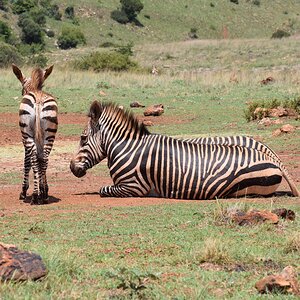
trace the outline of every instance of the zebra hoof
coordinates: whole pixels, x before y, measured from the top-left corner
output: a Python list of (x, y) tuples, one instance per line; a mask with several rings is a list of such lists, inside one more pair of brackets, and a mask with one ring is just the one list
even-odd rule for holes
[(19, 200), (26, 200), (26, 192), (25, 194), (22, 192), (21, 191), (19, 198)]

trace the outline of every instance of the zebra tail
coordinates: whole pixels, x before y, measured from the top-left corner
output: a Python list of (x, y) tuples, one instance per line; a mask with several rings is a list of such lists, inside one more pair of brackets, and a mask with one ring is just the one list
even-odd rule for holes
[(295, 183), (289, 174), (286, 168), (282, 165), (281, 164), (281, 169), (283, 176), (289, 185), (290, 188), (293, 195), (293, 196), (298, 197), (300, 196), (300, 193)]
[(35, 142), (37, 150), (37, 155), (38, 161), (42, 161), (43, 157), (44, 139), (43, 131), (41, 125), (41, 120), (40, 115), (41, 113), (40, 108), (40, 104), (38, 103), (36, 103), (36, 109), (35, 132)]

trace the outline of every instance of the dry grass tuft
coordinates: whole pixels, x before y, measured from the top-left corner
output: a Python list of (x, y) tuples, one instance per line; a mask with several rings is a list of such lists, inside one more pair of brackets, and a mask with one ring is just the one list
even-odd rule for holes
[(289, 237), (289, 239), (288, 239), (285, 247), (285, 251), (286, 253), (299, 252), (300, 254), (300, 233), (296, 233)]

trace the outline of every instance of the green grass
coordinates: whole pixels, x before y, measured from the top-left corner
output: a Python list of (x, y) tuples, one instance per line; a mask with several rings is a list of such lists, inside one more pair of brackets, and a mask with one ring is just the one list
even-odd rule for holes
[[(217, 226), (213, 216), (217, 208), (216, 204), (206, 204), (202, 202), (182, 203), (158, 205), (144, 207), (114, 208), (105, 208), (93, 212), (77, 211), (75, 221), (73, 213), (57, 212), (51, 207), (37, 207), (33, 210), (40, 213), (29, 218), (21, 214), (2, 217), (0, 225), (1, 242), (13, 243), (24, 249), (39, 253), (45, 262), (49, 272), (46, 278), (40, 282), (16, 284), (5, 283), (0, 286), (1, 296), (6, 299), (53, 299), (100, 299), (114, 297), (129, 299), (135, 298), (158, 299), (216, 299), (217, 288), (222, 287), (223, 298), (239, 299), (243, 297), (247, 299), (256, 299), (258, 295), (254, 287), (255, 282), (269, 272), (277, 272), (286, 265), (298, 266), (299, 250), (286, 251), (291, 245), (290, 236), (299, 231), (299, 220), (292, 222), (281, 221), (279, 226), (269, 225), (261, 225), (246, 227), (231, 225)], [(219, 270), (205, 270), (200, 267), (203, 262), (215, 263)], [(242, 265), (245, 271), (237, 272), (229, 269), (238, 264)], [(256, 208), (271, 208), (271, 204), (267, 205), (254, 204)], [(289, 207), (299, 214), (299, 207), (296, 203)], [(293, 299), (288, 296), (278, 295), (273, 299)], [(271, 260), (272, 268), (265, 267)], [(224, 201), (222, 205), (231, 206)], [(280, 206), (273, 204), (272, 208)], [(145, 288), (141, 288), (142, 282)]]

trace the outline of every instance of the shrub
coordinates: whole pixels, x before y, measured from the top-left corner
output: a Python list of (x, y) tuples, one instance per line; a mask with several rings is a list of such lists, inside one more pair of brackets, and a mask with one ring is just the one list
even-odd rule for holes
[(281, 29), (278, 29), (272, 34), (271, 38), (276, 38), (280, 39), (285, 37), (289, 37), (290, 35), (291, 34), (286, 31)]
[(115, 10), (111, 12), (111, 18), (121, 24), (125, 24), (129, 22), (129, 20), (125, 12), (123, 11), (117, 10)]
[(83, 33), (77, 28), (68, 27), (64, 27), (61, 34), (58, 38), (58, 45), (61, 49), (65, 49), (76, 48), (78, 44), (85, 44), (86, 42), (86, 40)]
[(260, 6), (260, 0), (253, 0), (252, 3), (257, 6)]
[(120, 0), (121, 6), (121, 11), (124, 11), (130, 21), (134, 21), (134, 20), (143, 8), (144, 7), (140, 0)]
[(36, 7), (32, 9), (31, 9), (29, 13), (32, 19), (38, 24), (42, 26), (44, 26), (46, 23), (46, 19), (44, 10), (37, 7)]
[(136, 63), (131, 61), (128, 55), (125, 55), (115, 51), (110, 52), (95, 52), (78, 60), (74, 64), (75, 68), (83, 70), (87, 70), (91, 69), (97, 72), (104, 70), (121, 71), (125, 71), (137, 67)]
[(65, 12), (65, 17), (69, 19), (74, 19), (75, 15), (74, 7), (72, 6), (68, 6), (68, 8), (67, 6), (65, 10), (64, 14)]
[(56, 20), (60, 20), (62, 19), (62, 15), (59, 10), (59, 6), (55, 4), (53, 5), (52, 5), (48, 8), (47, 8), (46, 12), (45, 12), (47, 16)]
[(35, 0), (15, 0), (12, 5), (12, 9), (13, 13), (18, 14), (19, 14), (30, 11), (37, 3), (37, 1)]
[(46, 56), (42, 54), (38, 54), (38, 55), (31, 56), (29, 60), (29, 63), (31, 66), (43, 68), (47, 66), (48, 60)]
[(55, 32), (52, 30), (49, 29), (45, 30), (46, 35), (51, 38), (53, 38), (55, 36)]
[(133, 52), (132, 47), (133, 49), (133, 43), (131, 42), (129, 43), (128, 44), (124, 46), (120, 46), (116, 47), (115, 51), (124, 55), (131, 56), (133, 56)]
[(23, 63), (23, 59), (21, 55), (18, 51), (17, 48), (11, 45), (5, 44), (7, 43), (0, 42), (0, 66), (1, 68), (10, 66), (13, 62), (14, 63), (19, 65)]
[(235, 4), (239, 4), (239, 0), (231, 0), (229, 1)]
[(197, 28), (191, 28), (189, 34), (188, 34), (191, 39), (197, 39), (198, 37), (197, 32)]
[(44, 44), (44, 34), (42, 28), (27, 14), (25, 14), (20, 16), (18, 23), (22, 30), (22, 33), (21, 38), (24, 43), (31, 44), (35, 43), (36, 44)]
[(0, 40), (5, 41), (3, 42), (9, 43), (10, 40), (12, 35), (12, 32), (9, 26), (4, 22), (0, 20)]
[(0, 0), (0, 10), (7, 11), (8, 8), (7, 7), (8, 0)]

